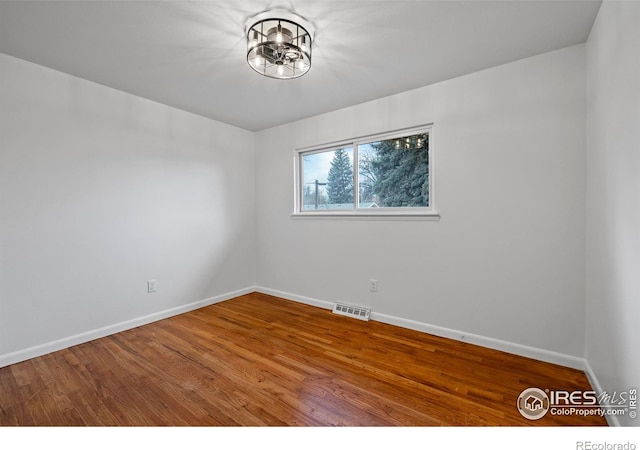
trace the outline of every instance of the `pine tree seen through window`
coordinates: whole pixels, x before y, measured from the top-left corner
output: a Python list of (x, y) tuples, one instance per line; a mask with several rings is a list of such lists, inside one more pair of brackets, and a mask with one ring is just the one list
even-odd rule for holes
[(394, 135), (366, 138), (338, 147), (298, 152), (301, 187), (299, 186), (300, 212), (320, 212), (327, 211), (342, 212), (366, 210), (373, 214), (377, 208), (379, 212), (390, 211), (427, 211), (432, 209), (432, 195), (430, 155), (430, 129), (426, 128), (409, 134)]

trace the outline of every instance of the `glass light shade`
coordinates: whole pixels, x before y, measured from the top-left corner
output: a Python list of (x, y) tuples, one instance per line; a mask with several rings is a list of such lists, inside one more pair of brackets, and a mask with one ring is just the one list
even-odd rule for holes
[(247, 30), (247, 61), (252, 69), (265, 76), (278, 79), (288, 79), (297, 78), (308, 72), (311, 66), (311, 49), (312, 43), (310, 34), (304, 27), (290, 20), (278, 18), (257, 21)]

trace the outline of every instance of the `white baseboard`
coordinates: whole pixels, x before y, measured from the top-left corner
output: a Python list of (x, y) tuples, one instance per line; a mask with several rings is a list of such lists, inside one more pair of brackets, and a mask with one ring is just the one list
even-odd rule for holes
[(465, 332), (397, 317), (385, 314), (372, 312), (371, 318), (378, 321), (455, 340), (472, 344), (538, 360), (581, 370), (585, 369), (585, 359), (534, 347)]
[[(227, 300), (253, 292), (258, 292), (329, 310), (333, 309), (334, 303), (264, 287), (257, 286), (242, 289), (126, 321), (18, 351), (0, 356), (0, 368), (36, 357), (117, 333)], [(602, 392), (601, 386), (593, 370), (585, 359), (573, 356), (501, 340), (428, 324), (381, 313), (372, 312), (371, 318), (376, 321), (452, 339), (535, 359), (585, 371), (593, 390), (597, 392)], [(606, 416), (607, 421), (610, 426), (621, 426), (616, 416)]]
[[(381, 313), (371, 312), (371, 319), (384, 323), (393, 325), (459, 341), (471, 343), (476, 345), (538, 360), (581, 370), (585, 370), (587, 366), (585, 359), (573, 356), (515, 343), (447, 328)], [(255, 291), (330, 310), (333, 308), (334, 303), (258, 286)]]
[[(206, 299), (115, 324), (0, 356), (0, 367), (2, 367), (93, 340), (207, 306), (253, 292), (259, 292), (329, 310), (333, 308), (333, 302), (326, 301), (268, 288), (258, 286), (245, 288)], [(599, 391), (600, 387), (594, 374), (587, 362), (582, 358), (483, 336), (473, 334), (377, 312), (372, 312), (371, 319), (381, 322), (481, 346), (585, 371), (594, 389)], [(609, 419), (616, 421), (615, 417)]]
[(326, 309), (332, 310), (334, 304), (331, 302), (316, 299), (286, 292), (263, 287), (257, 286), (255, 290), (257, 292), (266, 294), (301, 303)]
[[(588, 362), (589, 361), (585, 361), (585, 368), (584, 370), (593, 390), (597, 393), (603, 392), (602, 387), (595, 373)], [(615, 416), (604, 416), (609, 426), (614, 427), (620, 427), (621, 425), (617, 417)]]
[(188, 304), (118, 323), (97, 329), (43, 344), (35, 346), (0, 356), (0, 367), (3, 367), (66, 348), (134, 328), (207, 306), (256, 291), (255, 287), (249, 287)]

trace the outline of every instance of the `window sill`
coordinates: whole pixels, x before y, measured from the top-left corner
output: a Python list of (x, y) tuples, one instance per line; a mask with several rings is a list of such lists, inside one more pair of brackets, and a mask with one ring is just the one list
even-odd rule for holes
[(440, 214), (434, 210), (426, 212), (396, 211), (380, 212), (376, 212), (338, 211), (306, 212), (298, 212), (291, 214), (291, 219), (334, 220), (380, 220), (421, 221), (440, 221)]

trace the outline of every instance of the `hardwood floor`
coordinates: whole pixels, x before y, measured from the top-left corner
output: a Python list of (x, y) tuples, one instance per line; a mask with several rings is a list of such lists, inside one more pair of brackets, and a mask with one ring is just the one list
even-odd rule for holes
[(229, 426), (298, 425), (315, 426), (338, 425), (360, 426), (503, 425), (607, 425), (601, 417), (555, 416), (548, 414), (537, 422), (524, 419), (516, 409), (517, 396), (526, 388), (582, 390), (591, 389), (583, 372), (376, 322), (364, 322), (335, 315), (331, 312), (261, 294), (254, 293), (0, 369), (0, 425), (190, 425)]

